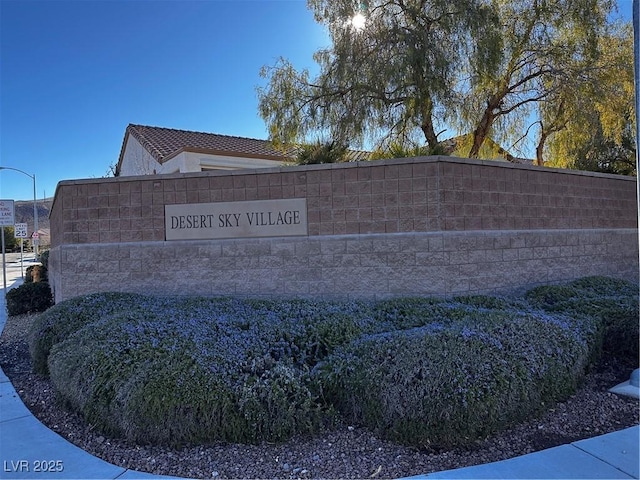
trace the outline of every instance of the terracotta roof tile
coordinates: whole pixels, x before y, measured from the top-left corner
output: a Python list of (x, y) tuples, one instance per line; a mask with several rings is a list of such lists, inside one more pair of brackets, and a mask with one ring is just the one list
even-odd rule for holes
[[(132, 136), (161, 164), (183, 151), (195, 151), (208, 154), (255, 158), (279, 161), (294, 161), (299, 147), (292, 146), (285, 151), (275, 149), (270, 141), (250, 138), (159, 127), (129, 124), (126, 130), (116, 170), (118, 171), (122, 163), (128, 136)], [(370, 152), (355, 150), (348, 150), (346, 161), (352, 162), (369, 160)]]
[(158, 162), (162, 163), (181, 151), (186, 150), (194, 150), (203, 151), (214, 154), (230, 154), (236, 156), (247, 156), (284, 161), (290, 158), (284, 152), (274, 149), (269, 141), (249, 138), (166, 128), (129, 124), (127, 131), (141, 143), (152, 155)]

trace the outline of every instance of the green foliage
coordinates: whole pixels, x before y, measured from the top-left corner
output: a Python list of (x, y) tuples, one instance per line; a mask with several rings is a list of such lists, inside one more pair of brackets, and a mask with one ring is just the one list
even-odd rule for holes
[(596, 58), (586, 74), (570, 74), (568, 79), (558, 79), (558, 85), (554, 85), (554, 95), (547, 101), (541, 104), (541, 113), (546, 131), (550, 134), (548, 143), (539, 147), (549, 156), (549, 165), (592, 171), (628, 175), (635, 175), (635, 122), (633, 52), (633, 32), (630, 24), (615, 24), (598, 39), (596, 46)]
[(44, 375), (48, 374), (47, 362), (51, 347), (87, 324), (111, 313), (125, 309), (135, 309), (137, 301), (141, 297), (135, 294), (121, 293), (100, 293), (74, 298), (57, 304), (39, 316), (32, 325), (29, 337), (29, 346), (34, 372)]
[[(484, 141), (491, 135), (502, 144), (508, 139), (518, 142), (526, 136), (530, 127), (527, 123), (533, 114), (538, 116), (541, 133), (547, 136), (563, 128), (563, 120), (555, 122), (554, 114), (565, 110), (566, 99), (559, 91), (570, 92), (573, 86), (592, 83), (592, 76), (597, 59), (593, 46), (604, 34), (609, 21), (607, 17), (614, 7), (610, 0), (578, 0), (574, 2), (555, 0), (533, 3), (528, 0), (491, 2), (502, 26), (497, 33), (501, 40), (496, 48), (502, 47), (494, 70), (471, 77), (471, 87), (463, 98), (460, 110), (454, 113), (462, 128), (473, 131), (474, 138), (468, 157), (476, 158)], [(587, 10), (593, 13), (586, 15)]]
[(39, 257), (40, 262), (44, 268), (48, 270), (48, 265), (50, 250), (45, 250), (40, 253)]
[[(633, 120), (633, 67), (632, 36), (614, 23), (614, 0), (550, 0), (542, 2), (527, 0), (494, 1), (468, 0), (451, 1), (355, 2), (348, 0), (308, 0), (316, 20), (327, 28), (331, 45), (314, 53), (318, 74), (312, 77), (308, 70), (298, 71), (288, 60), (280, 58), (274, 66), (262, 68), (260, 73), (267, 83), (258, 89), (259, 113), (267, 125), (270, 138), (276, 145), (292, 145), (321, 134), (358, 148), (366, 144), (381, 145), (421, 137), (431, 150), (441, 148), (439, 135), (452, 126), (470, 137), (469, 146), (457, 156), (498, 158), (493, 147), (482, 148), (493, 140), (514, 147), (537, 131), (537, 161), (542, 166), (545, 150), (571, 152), (556, 161), (572, 165), (578, 152), (571, 144), (573, 136), (582, 148), (598, 122), (602, 125), (604, 138), (620, 146), (621, 130)], [(589, 152), (600, 165), (611, 163), (613, 154), (626, 156), (630, 151), (599, 142)], [(391, 152), (380, 146), (377, 158), (415, 156), (411, 151)], [(359, 28), (351, 21), (357, 12), (365, 17), (365, 28)]]
[[(571, 394), (600, 349), (604, 318), (601, 307), (612, 299), (634, 306), (637, 319), (637, 295), (630, 284), (612, 279), (588, 278), (565, 286), (535, 289), (524, 299), (471, 296), (452, 299), (408, 298), (369, 302), (336, 302), (301, 300), (243, 300), (227, 298), (164, 298), (130, 294), (102, 293), (60, 302), (35, 320), (29, 342), (35, 370), (49, 375), (60, 399), (101, 431), (142, 443), (181, 445), (186, 443), (283, 441), (299, 434), (312, 434), (332, 425), (340, 415), (349, 421), (367, 426), (383, 437), (419, 447), (466, 445), (530, 416)], [(578, 292), (587, 306), (572, 303), (572, 291)], [(565, 304), (584, 313), (558, 307)]]
[[(145, 308), (123, 309), (85, 324), (51, 347), (48, 362), (51, 378), (61, 398), (72, 408), (82, 413), (87, 420), (105, 432), (125, 436), (134, 441), (167, 444), (213, 441), (255, 442), (263, 440), (279, 441), (298, 433), (316, 431), (332, 421), (333, 413), (318, 400), (318, 388), (310, 378), (306, 366), (292, 360), (295, 345), (283, 338), (283, 326), (259, 303), (253, 305), (225, 300), (173, 300), (138, 297), (136, 303)], [(252, 323), (244, 322), (248, 314)]]
[(335, 142), (325, 142), (317, 141), (317, 142), (300, 146), (296, 156), (296, 163), (299, 165), (305, 165), (331, 163), (336, 163), (345, 161), (348, 150), (347, 145), (340, 145)]
[(461, 65), (470, 57), (481, 58), (484, 66), (494, 57), (486, 49), (495, 49), (492, 42), (477, 41), (496, 19), (486, 2), (474, 0), (418, 2), (414, 0), (400, 4), (393, 2), (381, 3), (366, 9), (366, 29), (357, 29), (350, 21), (356, 12), (356, 5), (350, 0), (310, 0), (309, 6), (318, 22), (325, 25), (331, 40), (331, 46), (313, 54), (320, 73), (311, 79), (308, 70), (298, 71), (286, 60), (281, 58), (273, 67), (262, 67), (261, 76), (267, 80), (267, 86), (258, 89), (259, 113), (267, 124), (271, 140), (278, 144), (290, 144), (304, 141), (314, 134), (323, 133), (341, 143), (350, 143), (356, 146), (363, 145), (366, 138), (405, 138), (413, 131), (419, 130), (431, 147), (436, 147), (438, 140), (435, 125), (443, 120), (443, 111), (455, 103), (453, 91)]
[(574, 391), (591, 357), (589, 345), (596, 328), (589, 322), (572, 322), (568, 319), (510, 310), (485, 310), (481, 312), (467, 309), (465, 316), (416, 328), (366, 336), (339, 349), (327, 361), (320, 374), (328, 398), (350, 422), (365, 425), (384, 438), (422, 448), (466, 445), (538, 413), (545, 405), (565, 398)]
[(43, 312), (54, 304), (52, 294), (48, 280), (48, 273), (46, 268), (42, 265), (31, 265), (25, 270), (24, 284), (17, 287), (9, 291), (6, 296), (7, 302), (7, 308), (9, 315), (18, 315), (33, 312)]
[(11, 252), (18, 248), (19, 250), (19, 241), (15, 237), (15, 230), (13, 226), (7, 226), (2, 228), (4, 239), (5, 252)]
[(422, 145), (412, 143), (406, 144), (405, 142), (395, 141), (397, 142), (392, 142), (387, 146), (382, 146), (372, 153), (371, 158), (372, 160), (392, 158), (406, 158), (437, 155), (446, 155), (446, 150), (440, 143), (434, 146)]
[[(228, 385), (215, 379), (204, 365), (195, 364), (189, 349), (197, 347), (189, 342), (180, 343), (169, 337), (159, 339), (153, 336), (155, 316), (141, 311), (129, 313), (121, 312), (83, 327), (65, 340), (53, 346), (49, 361), (51, 376), (61, 399), (71, 408), (82, 413), (88, 422), (108, 434), (122, 436), (141, 443), (181, 444), (187, 437), (193, 441), (206, 441), (209, 435), (226, 441), (229, 431), (242, 435), (237, 424), (243, 420), (238, 413), (228, 408), (232, 393)], [(143, 326), (144, 337), (125, 333), (132, 326)]]
[(526, 298), (534, 306), (550, 312), (557, 312), (578, 317), (587, 317), (596, 318), (604, 330), (604, 334), (602, 348), (606, 354), (617, 357), (627, 362), (631, 365), (636, 365), (640, 354), (638, 340), (640, 335), (638, 297), (638, 286), (619, 279), (595, 276), (583, 278), (560, 286), (543, 286), (535, 288), (527, 293)]
[(577, 147), (572, 151), (571, 158), (568, 167), (573, 169), (623, 175), (636, 176), (636, 157), (635, 136), (631, 130), (632, 126), (630, 122), (627, 129), (618, 143), (613, 139), (605, 137), (598, 125), (595, 126), (596, 130), (592, 136), (582, 145)]
[(51, 290), (49, 284), (45, 281), (25, 283), (8, 291), (6, 295), (6, 301), (8, 314), (12, 316), (35, 312), (43, 312), (53, 305), (53, 300)]

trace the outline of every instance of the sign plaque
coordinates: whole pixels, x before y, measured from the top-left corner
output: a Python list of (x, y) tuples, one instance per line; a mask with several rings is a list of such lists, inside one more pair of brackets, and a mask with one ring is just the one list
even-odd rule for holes
[(14, 216), (14, 200), (0, 200), (0, 226), (4, 227), (7, 226), (13, 226), (15, 221)]
[(26, 223), (16, 223), (15, 226), (15, 235), (14, 233), (15, 238), (24, 238), (22, 239), (28, 238), (28, 224)]
[(294, 236), (303, 236), (308, 234), (307, 225), (307, 210), (306, 199), (281, 199), (277, 200), (250, 201), (165, 205), (165, 240), (184, 240), (256, 237)]

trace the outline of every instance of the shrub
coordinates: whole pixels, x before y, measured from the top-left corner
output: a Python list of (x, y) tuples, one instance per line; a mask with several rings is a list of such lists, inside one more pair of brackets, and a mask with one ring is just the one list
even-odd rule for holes
[(42, 252), (41, 251), (39, 258), (40, 261), (43, 267), (48, 270), (48, 264), (50, 252), (50, 250), (46, 250)]
[(45, 267), (41, 265), (30, 265), (25, 271), (25, 280), (24, 278), (25, 283), (47, 281), (48, 279), (48, 273)]
[[(296, 434), (314, 433), (333, 423), (339, 413), (351, 422), (366, 425), (384, 437), (419, 447), (465, 445), (525, 418), (572, 393), (598, 346), (600, 317), (553, 308), (572, 299), (573, 290), (565, 289), (563, 295), (532, 294), (546, 310), (533, 309), (523, 300), (477, 296), (442, 299), (409, 298), (370, 302), (333, 302), (302, 300), (243, 300), (228, 298), (163, 298), (121, 293), (101, 293), (61, 302), (36, 318), (29, 340), (35, 371), (49, 374), (60, 399), (102, 431), (143, 443), (176, 444), (222, 441), (237, 442), (282, 441)], [(586, 282), (570, 287), (591, 292), (590, 304), (607, 301), (597, 285)]]
[(389, 325), (385, 330), (392, 330), (412, 328), (424, 325), (433, 321), (445, 319), (451, 316), (444, 313), (451, 308), (451, 305), (440, 299), (428, 299), (416, 297), (417, 298), (404, 298), (385, 300), (378, 302), (375, 309), (377, 320), (383, 324)]
[(48, 309), (53, 303), (52, 294), (48, 282), (41, 281), (36, 283), (25, 283), (8, 291), (6, 295), (7, 312), (11, 316), (35, 312), (42, 312)]
[(291, 301), (279, 302), (270, 306), (277, 310), (283, 322), (285, 338), (290, 331), (297, 331), (297, 335), (291, 339), (294, 348), (299, 352), (299, 362), (311, 368), (326, 358), (336, 347), (350, 342), (364, 333), (374, 331), (381, 326), (374, 316), (374, 311), (369, 303), (361, 302), (328, 302), (304, 300), (299, 302)]
[(283, 337), (283, 327), (287, 322), (262, 305), (224, 299), (163, 300), (148, 297), (136, 299), (140, 303), (135, 309), (127, 308), (87, 323), (51, 348), (48, 363), (51, 380), (63, 401), (104, 432), (125, 436), (133, 441), (166, 444), (220, 441), (249, 442), (285, 440), (295, 434), (315, 432), (332, 421), (334, 413), (318, 399), (319, 389), (309, 375), (307, 366), (292, 360), (297, 348)]
[(314, 143), (301, 145), (298, 150), (295, 161), (299, 165), (307, 165), (343, 162), (347, 158), (348, 150), (348, 146), (343, 144), (337, 143), (335, 141), (325, 142), (319, 140)]
[(52, 348), (49, 363), (51, 378), (61, 399), (70, 407), (83, 415), (87, 421), (106, 434), (121, 435), (141, 443), (178, 444), (188, 438), (193, 441), (208, 440), (207, 433), (214, 432), (219, 434), (219, 439), (226, 440), (228, 431), (238, 429), (239, 415), (229, 408), (231, 390), (222, 379), (216, 380), (204, 366), (193, 361), (192, 353), (197, 347), (184, 339), (160, 334), (162, 323), (154, 320), (152, 315), (137, 311), (133, 313), (121, 313), (87, 325)]
[(121, 310), (134, 309), (144, 297), (136, 294), (120, 293), (97, 293), (64, 301), (57, 304), (38, 316), (32, 325), (29, 337), (29, 346), (34, 372), (44, 375), (48, 374), (47, 362), (49, 353), (53, 345), (62, 341), (88, 323), (98, 320), (103, 316), (107, 316), (115, 311)]
[(638, 342), (639, 334), (638, 285), (623, 280), (598, 276), (579, 279), (564, 285), (543, 286), (532, 289), (525, 296), (529, 303), (535, 307), (551, 312), (559, 312), (574, 316), (588, 316), (597, 319), (604, 331), (602, 343), (602, 348), (605, 353), (619, 358), (631, 365), (636, 365), (640, 354)]
[(589, 345), (596, 327), (590, 322), (573, 322), (568, 319), (537, 314), (522, 314), (497, 310), (492, 312), (467, 312), (466, 317), (447, 324), (439, 322), (415, 328), (366, 336), (337, 350), (317, 372), (328, 399), (352, 422), (364, 425), (386, 438), (418, 447), (465, 445), (526, 418), (552, 402), (564, 399), (573, 392), (590, 358)]

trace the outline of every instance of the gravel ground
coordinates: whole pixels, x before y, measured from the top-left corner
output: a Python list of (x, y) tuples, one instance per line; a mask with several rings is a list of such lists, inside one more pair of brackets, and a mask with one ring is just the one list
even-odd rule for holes
[(230, 444), (215, 444), (174, 449), (132, 444), (119, 438), (108, 438), (95, 431), (78, 416), (63, 409), (57, 402), (51, 383), (46, 379), (32, 373), (27, 341), (27, 334), (34, 316), (9, 317), (0, 339), (0, 365), (13, 384), (26, 406), (47, 426), (83, 449), (118, 466), (152, 473), (192, 478), (398, 478), (502, 460), (578, 440), (619, 430), (639, 423), (639, 401), (606, 392), (608, 388), (628, 379), (634, 365), (623, 365), (613, 360), (603, 360), (591, 373), (580, 390), (566, 402), (555, 405), (539, 418), (528, 421), (500, 434), (476, 443), (472, 448), (441, 451), (420, 451), (378, 439), (365, 429), (344, 425), (320, 436), (295, 438), (284, 444), (264, 444), (253, 446)]

